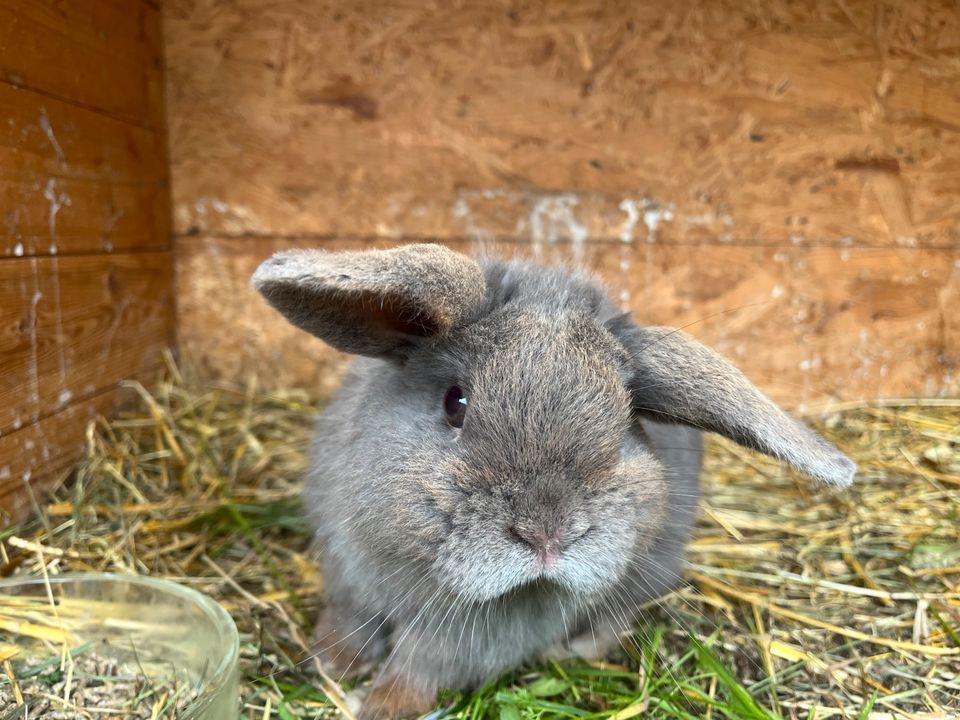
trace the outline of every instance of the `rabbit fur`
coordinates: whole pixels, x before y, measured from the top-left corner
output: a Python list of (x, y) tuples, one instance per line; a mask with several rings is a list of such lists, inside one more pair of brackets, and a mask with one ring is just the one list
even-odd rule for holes
[[(629, 630), (639, 606), (678, 585), (696, 508), (704, 429), (786, 461), (821, 482), (842, 487), (852, 482), (855, 465), (830, 444), (784, 413), (720, 356), (676, 329), (642, 326), (616, 308), (597, 282), (583, 273), (516, 260), (474, 260), (439, 245), (417, 244), (359, 252), (287, 251), (278, 253), (258, 268), (252, 283), (291, 323), (356, 356), (339, 390), (320, 416), (303, 498), (323, 551), (326, 604), (317, 626), (317, 652), (333, 673), (377, 667), (360, 718), (396, 718), (428, 711), (441, 688), (467, 689), (544, 652), (604, 652), (620, 632)], [(459, 428), (443, 404), (451, 391), (466, 404)]]

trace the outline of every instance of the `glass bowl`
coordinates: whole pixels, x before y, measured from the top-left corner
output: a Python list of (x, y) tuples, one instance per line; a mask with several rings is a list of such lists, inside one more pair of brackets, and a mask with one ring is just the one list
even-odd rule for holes
[(147, 577), (92, 573), (35, 578), (16, 577), (0, 581), (0, 645), (19, 649), (20, 654), (49, 655), (85, 647), (95, 649), (98, 657), (105, 657), (152, 682), (167, 682), (174, 678), (188, 685), (196, 695), (180, 707), (177, 717), (186, 720), (237, 720), (239, 713), (238, 673), (239, 639), (234, 620), (219, 604), (203, 594), (170, 581)]

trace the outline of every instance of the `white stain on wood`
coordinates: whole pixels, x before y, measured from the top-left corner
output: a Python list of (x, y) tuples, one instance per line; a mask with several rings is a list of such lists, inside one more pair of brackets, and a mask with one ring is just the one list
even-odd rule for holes
[(630, 301), (631, 303), (629, 276), (631, 268), (631, 259), (632, 249), (631, 245), (625, 243), (620, 246), (619, 272), (621, 285), (619, 297), (621, 310), (626, 311), (630, 310)]
[(31, 301), (30, 312), (27, 323), (29, 330), (29, 338), (31, 354), (28, 370), (30, 389), (30, 400), (33, 405), (33, 420), (36, 421), (39, 416), (39, 384), (38, 361), (38, 335), (37, 331), (38, 315), (38, 306), (44, 294), (39, 290), (39, 282), (36, 259), (34, 258), (31, 263), (33, 271), (34, 289)]
[(51, 261), (53, 292), (56, 341), (56, 348), (58, 363), (59, 377), (61, 386), (66, 386), (67, 382), (66, 371), (65, 348), (65, 339), (62, 326), (62, 312), (61, 299), (60, 280), (58, 260), (55, 256)]
[(643, 219), (644, 223), (647, 228), (647, 243), (655, 242), (657, 230), (662, 223), (670, 221), (674, 218), (674, 206), (663, 206), (656, 201), (650, 198), (643, 198)]
[(640, 218), (640, 213), (637, 200), (630, 198), (624, 198), (619, 204), (619, 209), (623, 211), (627, 216), (620, 228), (619, 239), (625, 243), (631, 243), (634, 238), (634, 230)]
[(48, 201), (48, 226), (50, 237), (49, 253), (53, 256), (51, 268), (52, 272), (54, 311), (59, 378), (62, 386), (67, 384), (64, 335), (62, 327), (62, 310), (58, 259), (54, 256), (58, 253), (56, 227), (57, 217), (62, 208), (70, 205), (71, 199), (66, 193), (58, 192), (55, 178), (49, 178), (44, 189), (44, 196)]
[(44, 189), (43, 194), (44, 198), (48, 200), (49, 205), (48, 210), (48, 229), (50, 237), (49, 253), (54, 256), (57, 252), (56, 236), (56, 230), (57, 216), (64, 207), (72, 205), (70, 196), (57, 190), (57, 183), (55, 178), (49, 178)]
[(682, 216), (682, 222), (689, 226), (710, 227), (720, 225), (727, 228), (732, 228), (734, 224), (734, 220), (730, 214), (726, 212), (721, 212), (707, 211), (707, 212), (696, 214), (686, 214)]
[(67, 165), (64, 153), (62, 148), (54, 133), (49, 117), (45, 108), (41, 108), (40, 123), (41, 128), (51, 144), (54, 150), (58, 164), (65, 166)]
[(463, 226), (465, 234), (474, 242), (482, 245), (495, 239), (494, 233), (481, 225), (477, 224), (470, 202), (472, 193), (461, 193), (455, 201), (450, 212), (455, 218), (459, 219)]
[(176, 209), (176, 216), (178, 224), (204, 232), (245, 233), (256, 232), (263, 229), (262, 223), (253, 211), (242, 205), (229, 203), (218, 198), (200, 197), (192, 205), (186, 204), (179, 204)]
[(560, 240), (569, 240), (572, 245), (572, 254), (577, 262), (582, 261), (585, 243), (588, 236), (588, 228), (577, 219), (576, 210), (580, 201), (578, 195), (571, 193), (542, 196), (534, 202), (529, 215), (529, 225), (535, 253), (538, 257), (543, 243), (554, 244)]
[[(543, 246), (569, 241), (575, 258), (583, 258), (587, 239), (606, 240), (616, 238), (625, 243), (632, 243), (641, 224), (646, 228), (647, 239), (653, 242), (659, 226), (674, 219), (674, 206), (648, 197), (631, 197), (613, 198), (603, 195), (562, 192), (515, 191), (498, 189), (460, 190), (449, 212), (458, 220), (466, 234), (475, 241), (487, 242), (502, 237), (531, 241), (534, 256), (542, 255)], [(612, 220), (619, 212), (626, 216), (618, 222)]]

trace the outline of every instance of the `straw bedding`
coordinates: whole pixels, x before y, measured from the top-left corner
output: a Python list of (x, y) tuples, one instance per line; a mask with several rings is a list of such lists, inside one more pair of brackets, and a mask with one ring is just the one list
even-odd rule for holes
[[(901, 401), (840, 407), (817, 426), (855, 459), (861, 468), (854, 489), (840, 494), (817, 490), (773, 461), (719, 440), (711, 440), (700, 520), (689, 554), (688, 585), (649, 610), (639, 626), (630, 652), (593, 666), (579, 661), (520, 669), (470, 699), (446, 698), (454, 717), (601, 717), (730, 715), (800, 717), (855, 716), (870, 708), (876, 717), (949, 717), (960, 703), (960, 400)], [(172, 364), (168, 378), (152, 391), (131, 383), (136, 405), (113, 422), (99, 422), (88, 429), (88, 454), (54, 498), (38, 500), (36, 520), (0, 532), (0, 575), (93, 570), (166, 576), (213, 595), (235, 616), (242, 633), (244, 718), (334, 717), (350, 686), (326, 676), (307, 655), (309, 629), (320, 602), (322, 583), (299, 509), (298, 492), (316, 399), (295, 391), (264, 394), (255, 389), (185, 382)], [(686, 664), (692, 646), (706, 652), (707, 663)], [(538, 693), (547, 681), (556, 693)], [(621, 691), (606, 693), (615, 679)]]

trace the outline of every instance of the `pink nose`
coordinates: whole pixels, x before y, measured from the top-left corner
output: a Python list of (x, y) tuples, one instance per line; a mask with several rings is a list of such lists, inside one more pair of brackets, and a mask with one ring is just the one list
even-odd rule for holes
[(559, 550), (545, 549), (537, 552), (537, 559), (539, 563), (544, 569), (549, 570), (554, 568), (560, 560), (561, 554)]
[(538, 528), (532, 531), (528, 530), (524, 531), (516, 527), (511, 529), (511, 536), (518, 542), (528, 546), (535, 552), (538, 562), (544, 569), (552, 569), (560, 559), (562, 551), (565, 546), (562, 531), (548, 532), (542, 528)]
[(552, 569), (559, 561), (563, 545), (562, 541), (559, 537), (559, 533), (546, 533), (543, 529), (533, 534), (533, 541), (531, 544), (536, 553), (539, 563), (546, 569)]

